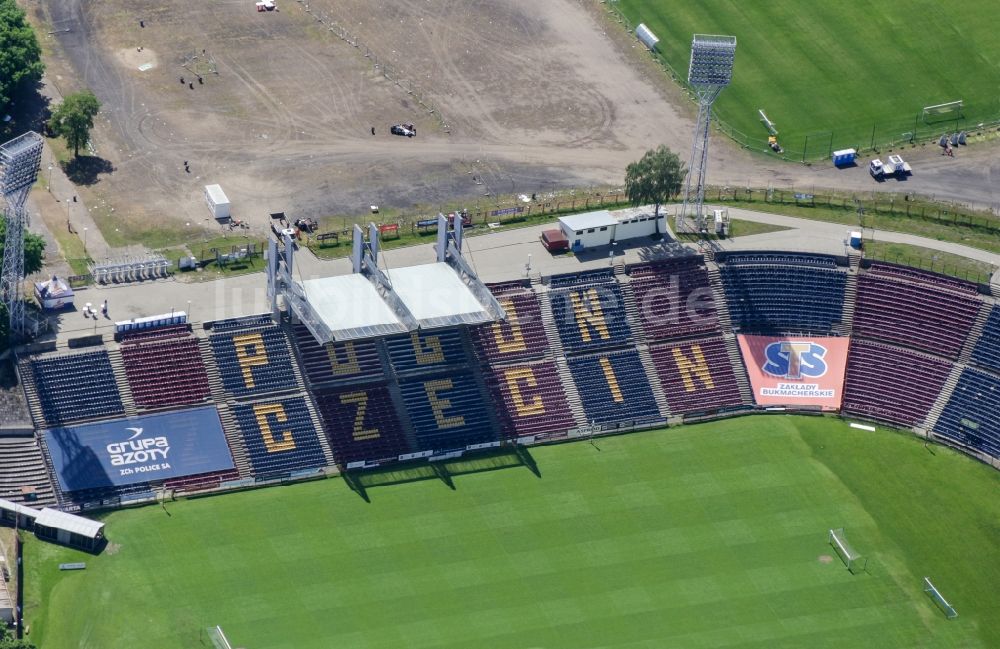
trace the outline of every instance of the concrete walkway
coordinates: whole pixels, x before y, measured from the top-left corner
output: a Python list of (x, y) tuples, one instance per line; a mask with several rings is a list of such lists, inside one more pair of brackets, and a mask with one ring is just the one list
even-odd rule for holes
[[(77, 292), (77, 311), (62, 314), (58, 319), (57, 338), (61, 341), (88, 333), (110, 333), (114, 321), (181, 310), (189, 312), (193, 321), (202, 322), (268, 311), (265, 277), (262, 272), (214, 281), (189, 283), (182, 281), (166, 280), (121, 286), (88, 288)], [(467, 237), (465, 256), (484, 282), (495, 282), (521, 277), (576, 272), (610, 266), (611, 262), (608, 249), (577, 255), (550, 255), (539, 243), (539, 234), (552, 226), (548, 224)], [(726, 250), (763, 249), (817, 252), (827, 254), (845, 254), (846, 226), (729, 207), (732, 218), (775, 224), (792, 229), (731, 239), (720, 243)], [(1000, 255), (961, 245), (904, 234), (878, 231), (875, 235), (880, 240), (911, 244), (964, 256), (1000, 266)], [(296, 257), (295, 275), (300, 281), (350, 273), (348, 259), (320, 260), (304, 249)], [(392, 268), (435, 262), (433, 242), (382, 252), (381, 266)], [(614, 250), (614, 260), (631, 264), (676, 254), (679, 246), (675, 242), (668, 246), (641, 240), (638, 245)], [(81, 313), (85, 302), (99, 306), (106, 299), (109, 303), (109, 318), (87, 319)], [(993, 281), (1000, 284), (999, 275)]]

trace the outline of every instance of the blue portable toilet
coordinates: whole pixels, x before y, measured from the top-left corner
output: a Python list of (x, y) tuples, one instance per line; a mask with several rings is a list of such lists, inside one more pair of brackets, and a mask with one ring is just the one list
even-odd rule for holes
[(832, 158), (833, 162), (836, 167), (841, 167), (850, 165), (854, 163), (857, 153), (855, 149), (845, 149), (832, 152)]
[(850, 247), (856, 250), (860, 250), (862, 247), (862, 233), (858, 231), (851, 231), (849, 237)]

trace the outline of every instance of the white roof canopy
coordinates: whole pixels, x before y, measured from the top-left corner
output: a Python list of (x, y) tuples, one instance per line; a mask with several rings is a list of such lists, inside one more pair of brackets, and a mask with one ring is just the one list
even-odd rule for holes
[(46, 507), (39, 512), (35, 520), (36, 525), (64, 530), (92, 539), (97, 538), (101, 533), (104, 527), (104, 523), (95, 521), (85, 518)]
[(388, 270), (387, 274), (395, 292), (422, 328), (490, 322), (494, 319), (472, 292), (447, 263), (433, 263), (422, 265)]
[(404, 333), (409, 330), (379, 294), (374, 285), (364, 275), (352, 274), (304, 281), (302, 285), (307, 299), (315, 313), (330, 330), (335, 333), (336, 339), (341, 340)]
[(598, 211), (559, 217), (559, 222), (569, 229), (574, 231), (578, 231), (593, 228), (612, 226), (616, 225), (617, 221), (608, 210), (600, 210)]

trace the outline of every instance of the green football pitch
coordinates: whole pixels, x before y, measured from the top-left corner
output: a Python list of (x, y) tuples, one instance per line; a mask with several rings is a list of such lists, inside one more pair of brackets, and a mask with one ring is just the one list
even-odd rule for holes
[[(29, 637), (45, 649), (152, 647), (166, 649), (208, 646), (201, 629), (219, 623), (235, 645), (249, 649), (460, 648), (809, 648), (1000, 647), (997, 585), (1000, 581), (1000, 473), (958, 454), (894, 432), (859, 432), (830, 417), (757, 416), (533, 449), (523, 465), (484, 471), (491, 463), (452, 464), (447, 477), (364, 488), (368, 502), (338, 478), (110, 513), (106, 532), (113, 545), (97, 557), (30, 540), (25, 548)], [(867, 572), (850, 574), (827, 543), (831, 527), (845, 527), (849, 542), (869, 560)], [(922, 577), (929, 576), (960, 614), (949, 621), (921, 590)], [(59, 572), (57, 564), (85, 560), (86, 571)]]
[[(1000, 41), (995, 34), (1000, 19), (1000, 3), (982, 0), (914, 0), (903, 2), (784, 0), (704, 0), (680, 3), (669, 0), (619, 0), (615, 4), (634, 25), (643, 22), (660, 38), (659, 50), (678, 74), (686, 79), (692, 38), (694, 33), (735, 35), (738, 40), (733, 82), (716, 103), (716, 115), (759, 143), (769, 135), (756, 112), (761, 108), (780, 130), (780, 141), (791, 154), (801, 153), (807, 138), (810, 158), (825, 155), (832, 144), (833, 149), (872, 145), (901, 139), (916, 127), (921, 137), (931, 137), (1000, 118)], [(963, 99), (965, 120), (926, 125), (920, 117), (923, 107)]]

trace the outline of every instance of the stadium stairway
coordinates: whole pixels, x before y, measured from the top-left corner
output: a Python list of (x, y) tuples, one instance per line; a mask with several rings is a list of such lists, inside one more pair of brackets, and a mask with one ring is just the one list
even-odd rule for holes
[[(483, 371), (476, 367), (472, 372), (473, 378), (478, 388), (482, 402), (487, 405), (486, 411), (488, 419), (492, 428), (496, 432), (498, 440), (503, 430), (495, 409), (489, 405), (494, 404), (494, 399), (485, 379)], [(470, 359), (470, 366), (474, 365), (471, 360), (477, 357), (468, 327), (463, 327), (460, 331), (460, 337), (463, 349), (467, 359)]]
[(833, 332), (842, 336), (849, 336), (853, 327), (854, 316), (857, 304), (857, 296), (859, 269), (854, 263), (852, 259), (845, 286), (844, 303), (841, 324), (833, 326)]
[(718, 317), (721, 328), (724, 332), (728, 332), (732, 331), (732, 322), (718, 264), (714, 261), (714, 255), (705, 254), (706, 267), (713, 295), (713, 301), (716, 307)]
[(958, 356), (958, 362), (965, 364), (969, 363), (976, 348), (982, 336), (994, 305), (990, 302), (984, 300), (980, 307), (976, 320)]
[(660, 415), (664, 420), (668, 420), (671, 414), (665, 393), (647, 344), (636, 344), (636, 350), (638, 353), (639, 359), (643, 367)]
[(705, 254), (705, 264), (713, 294), (713, 298), (725, 345), (744, 404), (750, 406), (754, 404), (753, 394), (736, 337), (732, 330), (732, 322), (718, 264), (715, 260), (714, 251), (710, 249)]
[(251, 478), (252, 473), (245, 446), (234, 417), (228, 406), (226, 395), (218, 368), (214, 361), (214, 357), (209, 339), (203, 329), (198, 329), (195, 333), (198, 340), (199, 349), (205, 366), (213, 401), (216, 405), (225, 436), (241, 479)]
[(311, 392), (308, 388), (301, 367), (301, 359), (298, 355), (297, 345), (293, 344), (294, 334), (292, 327), (289, 323), (282, 323), (281, 328), (285, 335), (285, 343), (289, 348), (292, 361), (290, 364), (296, 383), (299, 387), (299, 391), (304, 400), (326, 462), (326, 466), (335, 466), (335, 459), (327, 436)]
[(131, 387), (128, 381), (119, 345), (116, 343), (105, 343), (109, 360), (111, 364), (124, 410), (125, 416), (136, 416), (138, 413)]
[(18, 376), (27, 400), (29, 411), (36, 428), (45, 428), (45, 420), (33, 371), (31, 370), (30, 358), (23, 358), (18, 363)]
[(933, 431), (936, 426), (939, 419), (954, 393), (965, 368), (964, 364), (958, 363), (953, 363), (951, 371), (928, 414), (924, 421), (919, 427), (915, 427), (915, 431), (919, 434), (926, 437), (929, 431)]
[(418, 445), (416, 431), (409, 413), (399, 382), (399, 378), (390, 360), (388, 349), (381, 340), (377, 345), (377, 349), (387, 383), (387, 388), (403, 434), (409, 449), (418, 449)]
[(543, 325), (549, 343), (549, 347), (555, 359), (555, 365), (565, 392), (568, 403), (575, 422), (579, 428), (588, 425), (587, 419), (579, 392), (570, 372), (556, 322), (552, 310), (552, 305), (546, 287), (540, 283), (533, 282), (539, 302)]

